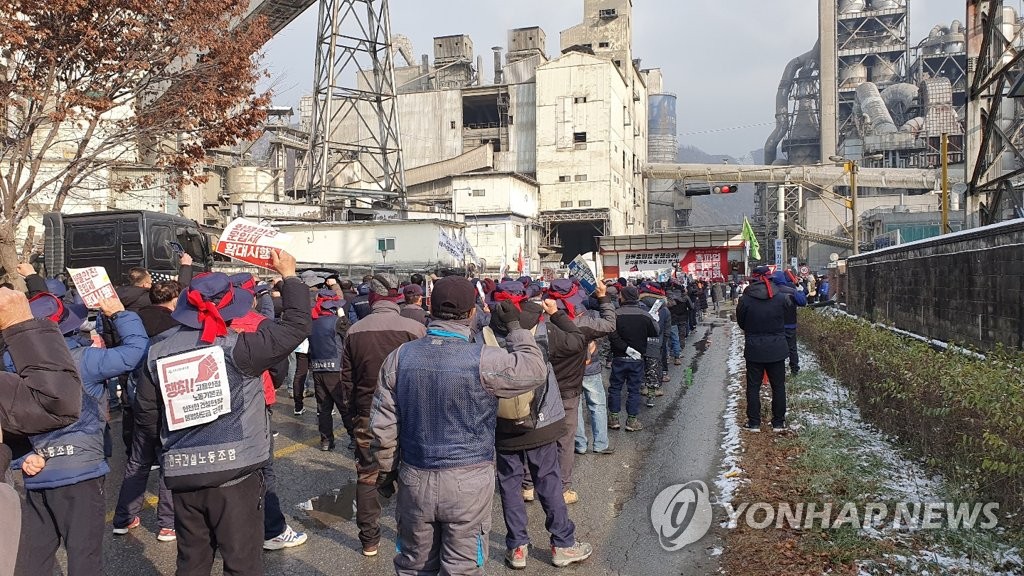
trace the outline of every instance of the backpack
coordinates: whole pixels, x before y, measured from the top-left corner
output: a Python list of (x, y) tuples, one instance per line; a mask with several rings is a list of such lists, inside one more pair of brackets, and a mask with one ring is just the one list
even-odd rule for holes
[[(546, 384), (539, 386), (535, 389), (511, 398), (498, 398), (497, 431), (506, 434), (523, 433), (543, 427), (546, 423), (547, 418), (543, 411), (548, 395), (553, 389), (557, 395), (558, 389), (552, 366), (548, 361), (546, 324), (542, 322), (531, 330), (544, 355), (548, 370), (548, 375)], [(504, 342), (498, 338), (489, 325), (482, 328), (482, 334), (484, 341), (487, 346), (504, 348)]]

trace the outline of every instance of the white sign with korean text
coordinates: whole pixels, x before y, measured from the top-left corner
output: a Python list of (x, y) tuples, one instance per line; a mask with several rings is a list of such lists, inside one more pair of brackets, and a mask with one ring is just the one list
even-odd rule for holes
[(221, 416), (231, 412), (231, 395), (223, 349), (217, 345), (163, 358), (157, 361), (158, 379), (164, 401), (165, 418), (170, 432), (214, 421)]
[(272, 269), (271, 260), (271, 252), (275, 249), (285, 249), (291, 241), (291, 236), (269, 227), (241, 218), (237, 218), (228, 224), (218, 242), (216, 252), (264, 268)]
[(77, 290), (88, 308), (94, 309), (98, 307), (100, 301), (106, 298), (117, 297), (113, 286), (104, 267), (89, 267), (80, 269), (67, 269)]

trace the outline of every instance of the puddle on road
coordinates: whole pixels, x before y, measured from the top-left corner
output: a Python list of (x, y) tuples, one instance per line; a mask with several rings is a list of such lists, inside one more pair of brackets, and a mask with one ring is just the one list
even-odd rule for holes
[(704, 337), (694, 343), (694, 347), (695, 353), (689, 365), (690, 382), (692, 385), (692, 376), (697, 372), (699, 359), (702, 357), (709, 347), (714, 327), (710, 325)]
[(310, 519), (326, 526), (334, 524), (341, 520), (351, 521), (355, 518), (356, 508), (356, 488), (357, 484), (353, 482), (343, 487), (313, 498), (297, 505), (300, 510), (304, 510)]

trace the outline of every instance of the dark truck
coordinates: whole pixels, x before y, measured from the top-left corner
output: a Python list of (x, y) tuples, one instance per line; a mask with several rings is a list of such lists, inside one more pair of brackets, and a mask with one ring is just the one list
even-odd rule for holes
[(115, 285), (127, 285), (129, 270), (134, 267), (147, 268), (156, 279), (177, 278), (179, 266), (179, 249), (193, 257), (193, 267), (196, 273), (210, 270), (213, 263), (209, 236), (201, 231), (196, 222), (182, 217), (150, 211), (109, 211), (80, 214), (47, 213), (44, 218), (44, 260), (47, 277), (66, 273), (66, 269), (103, 266)]

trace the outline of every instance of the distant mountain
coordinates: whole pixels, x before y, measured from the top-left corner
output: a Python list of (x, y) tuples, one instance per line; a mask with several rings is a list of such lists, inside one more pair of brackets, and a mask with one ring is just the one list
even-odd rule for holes
[(706, 164), (721, 164), (725, 159), (731, 164), (739, 164), (740, 162), (734, 157), (727, 155), (717, 155), (709, 154), (694, 146), (680, 145), (678, 155), (678, 161), (681, 163)]
[[(754, 184), (741, 184), (739, 192), (728, 195), (716, 195), (693, 197), (693, 208), (690, 214), (690, 226), (723, 226), (736, 227), (742, 225), (743, 215), (752, 216), (754, 212)], [(730, 164), (742, 164), (759, 163), (763, 158), (763, 153), (759, 156), (757, 150), (753, 151), (742, 161), (731, 156), (710, 154), (696, 147), (690, 146), (681, 146), (679, 150), (679, 163), (714, 164), (722, 164), (725, 159)]]

